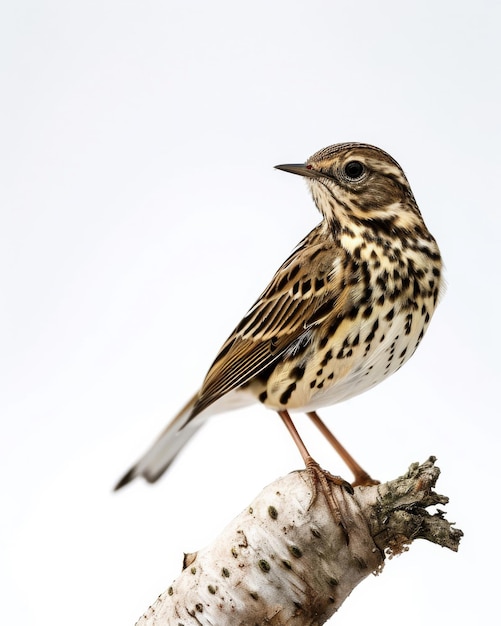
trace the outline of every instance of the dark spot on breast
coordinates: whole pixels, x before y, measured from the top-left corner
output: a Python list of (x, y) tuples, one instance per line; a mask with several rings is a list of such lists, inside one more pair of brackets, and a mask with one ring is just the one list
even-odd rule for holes
[(336, 358), (339, 359), (348, 358), (352, 356), (353, 352), (351, 348), (345, 352), (345, 351), (347, 347), (347, 343), (346, 340), (339, 352), (337, 353)]
[(350, 320), (354, 320), (358, 315), (359, 311), (359, 307), (355, 306), (354, 306), (347, 312), (346, 317), (346, 318)]
[(369, 269), (369, 264), (365, 260), (361, 265), (361, 269), (363, 276), (364, 282), (367, 284), (371, 279), (372, 278), (371, 273)]
[(383, 289), (386, 289), (389, 276), (387, 270), (385, 270), (377, 277), (376, 282), (379, 287)]
[(325, 367), (329, 361), (330, 360), (332, 359), (332, 351), (330, 350), (328, 350), (325, 355), (324, 359), (322, 360), (321, 365), (323, 367)]
[(319, 342), (319, 348), (322, 349), (326, 346), (327, 343), (329, 338), (328, 336), (325, 336), (321, 338)]
[(405, 326), (404, 324), (405, 334), (408, 335), (409, 335), (411, 331), (412, 325), (413, 316), (412, 313), (411, 313), (406, 316)]
[(420, 251), (433, 260), (438, 261), (440, 260), (440, 254), (437, 253), (432, 251), (429, 247), (425, 246), (421, 247), (420, 246)]
[(373, 293), (373, 289), (369, 286), (367, 286), (364, 292), (363, 297), (363, 301), (364, 303), (368, 303), (371, 298)]
[(403, 310), (412, 310), (417, 311), (419, 307), (417, 302), (414, 300), (410, 298), (408, 298), (404, 304), (402, 305)]
[(281, 404), (286, 405), (290, 398), (297, 385), (293, 381), (281, 395), (279, 400)]
[(324, 348), (328, 341), (335, 333), (342, 322), (344, 318), (337, 316), (334, 320), (329, 326), (327, 330), (327, 334), (320, 340), (319, 344), (320, 348)]
[(371, 330), (369, 334), (366, 339), (366, 342), (370, 343), (374, 338), (376, 332), (379, 327), (379, 323), (377, 319), (376, 319), (372, 326)]
[(291, 378), (297, 381), (302, 379), (304, 375), (306, 367), (305, 365), (300, 365), (302, 366), (297, 366), (292, 369), (290, 373)]

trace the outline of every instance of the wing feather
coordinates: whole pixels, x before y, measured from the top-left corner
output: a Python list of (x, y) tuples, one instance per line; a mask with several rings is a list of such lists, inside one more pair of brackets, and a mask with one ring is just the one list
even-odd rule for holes
[(343, 265), (340, 250), (338, 258), (332, 248), (332, 239), (328, 246), (320, 224), (301, 242), (279, 269), (268, 286), (223, 345), (207, 374), (191, 417), (195, 416), (226, 393), (245, 384), (273, 363), (288, 351), (292, 354), (296, 346), (309, 338), (311, 328), (322, 323), (329, 316), (335, 315), (344, 308), (347, 294), (343, 279)]

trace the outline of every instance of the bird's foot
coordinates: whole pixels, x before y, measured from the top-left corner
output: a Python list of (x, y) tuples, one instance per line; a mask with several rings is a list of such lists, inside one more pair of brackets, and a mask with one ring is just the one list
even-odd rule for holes
[(338, 476), (336, 476), (321, 468), (319, 464), (311, 457), (308, 457), (305, 462), (306, 468), (313, 478), (313, 485), (314, 491), (312, 499), (312, 504), (317, 496), (317, 484), (325, 498), (334, 519), (336, 523), (340, 524), (344, 529), (345, 526), (337, 503), (332, 490), (332, 484), (341, 487), (352, 496), (353, 488), (350, 483)]

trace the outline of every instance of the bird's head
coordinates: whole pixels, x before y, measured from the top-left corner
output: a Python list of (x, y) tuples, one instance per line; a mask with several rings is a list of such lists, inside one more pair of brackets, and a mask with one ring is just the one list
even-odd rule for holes
[(355, 224), (365, 227), (388, 231), (396, 229), (410, 232), (423, 222), (407, 179), (399, 165), (390, 155), (378, 148), (367, 144), (357, 143), (344, 143), (331, 146), (317, 152), (304, 163), (279, 165), (275, 168), (306, 177), (315, 202), (327, 223), (335, 229), (348, 228)]

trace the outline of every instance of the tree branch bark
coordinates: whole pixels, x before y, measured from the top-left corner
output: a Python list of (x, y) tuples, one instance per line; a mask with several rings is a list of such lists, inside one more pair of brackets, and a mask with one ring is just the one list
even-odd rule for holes
[(431, 457), (425, 463), (412, 465), (405, 475), (385, 484), (356, 488), (352, 495), (341, 486), (332, 484), (332, 493), (341, 517), (341, 524), (335, 521), (323, 493), (307, 470), (294, 472), (267, 486), (247, 509), (234, 519), (211, 545), (196, 553), (185, 555), (182, 573), (137, 622), (137, 626), (189, 626), (196, 625), (241, 626), (270, 625), (306, 626), (322, 624), (336, 612), (355, 586), (370, 574), (381, 573), (386, 556), (403, 553), (417, 537), (457, 551), (462, 532), (453, 528), (441, 511), (427, 512), (427, 507), (446, 504), (449, 499), (432, 491), (441, 471), (435, 466), (435, 458)]

